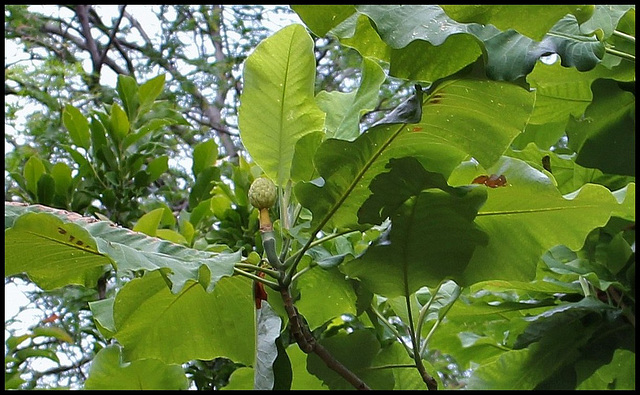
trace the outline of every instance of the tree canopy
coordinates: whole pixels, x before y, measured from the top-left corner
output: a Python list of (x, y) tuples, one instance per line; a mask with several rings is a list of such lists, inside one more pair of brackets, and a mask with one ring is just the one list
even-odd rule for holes
[[(38, 322), (20, 329), (18, 316), (5, 322), (5, 388), (173, 389), (635, 389), (635, 5), (377, 5), (217, 6), (195, 5), (131, 6), (54, 5), (45, 12), (31, 6), (5, 5), (5, 44), (20, 47), (27, 56), (5, 64), (5, 285), (30, 286), (30, 306), (42, 312)], [(279, 15), (288, 22), (272, 26)]]

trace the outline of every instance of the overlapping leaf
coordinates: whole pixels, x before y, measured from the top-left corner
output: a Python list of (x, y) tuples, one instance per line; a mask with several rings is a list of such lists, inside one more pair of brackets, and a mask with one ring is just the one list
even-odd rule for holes
[[(516, 135), (522, 131), (532, 109), (534, 94), (510, 83), (467, 79), (449, 81), (437, 87), (421, 100), (421, 93), (384, 120), (389, 123), (373, 127), (352, 142), (330, 139), (324, 141), (316, 151), (314, 165), (325, 181), (322, 187), (309, 182), (296, 184), (295, 191), (298, 200), (314, 213), (312, 227), (326, 228), (359, 227), (356, 212), (370, 194), (368, 185), (374, 176), (384, 171), (386, 163), (392, 158), (411, 156), (417, 157), (425, 169), (448, 176), (454, 168), (468, 155), (472, 155), (481, 163), (489, 165), (495, 162), (507, 148)], [(420, 106), (421, 116), (416, 119), (415, 108), (410, 112), (411, 105)]]
[(381, 85), (385, 78), (385, 75), (381, 67), (372, 59), (363, 58), (362, 67), (362, 77), (359, 85), (357, 89), (349, 93), (321, 91), (316, 97), (316, 101), (321, 109), (327, 114), (326, 121), (326, 136), (349, 140), (355, 139), (360, 133), (359, 125), (362, 114), (367, 111), (373, 110), (378, 103), (379, 90)]
[[(312, 31), (337, 35), (343, 44), (354, 47), (364, 56), (378, 56), (382, 60), (390, 62), (391, 75), (423, 81), (434, 81), (453, 74), (477, 59), (483, 53), (485, 57), (487, 76), (497, 80), (515, 80), (529, 73), (540, 56), (550, 53), (557, 53), (561, 56), (563, 65), (576, 67), (580, 70), (589, 70), (599, 63), (604, 54), (604, 44), (588, 34), (581, 33), (577, 18), (572, 14), (561, 17), (565, 13), (548, 10), (539, 10), (544, 18), (544, 24), (539, 18), (529, 24), (517, 19), (494, 15), (488, 19), (500, 19), (501, 31), (492, 24), (460, 23), (452, 19), (438, 5), (359, 5), (350, 17), (346, 17), (347, 9), (340, 8), (340, 18), (336, 18), (337, 10), (320, 9), (310, 18), (311, 13), (302, 6), (293, 7)], [(548, 30), (551, 25), (550, 31), (539, 42), (524, 36), (509, 27), (516, 28), (539, 37), (542, 32)], [(577, 11), (579, 7), (568, 7), (561, 10), (578, 14), (582, 22), (586, 14)], [(374, 27), (362, 20), (362, 16), (369, 17)], [(406, 62), (414, 55), (414, 62)]]
[[(90, 287), (104, 271), (103, 265), (113, 263), (119, 274), (127, 276), (134, 272), (155, 270), (166, 267), (171, 271), (168, 275), (173, 292), (178, 292), (188, 280), (197, 280), (211, 292), (218, 279), (233, 274), (233, 265), (240, 260), (241, 250), (234, 253), (215, 253), (188, 248), (126, 229), (105, 221), (99, 221), (59, 210), (45, 208), (41, 206), (25, 206), (5, 205), (5, 226), (14, 226), (6, 231), (8, 242), (17, 244), (8, 244), (10, 264), (6, 266), (5, 275), (26, 272), (38, 283), (45, 288), (52, 288), (70, 284), (85, 284)], [(29, 211), (43, 211), (47, 213), (37, 214), (41, 217), (31, 217), (35, 214), (25, 214), (25, 219), (19, 215)], [(54, 256), (48, 256), (46, 261), (42, 260), (43, 254), (50, 247)], [(28, 251), (32, 251), (34, 255), (33, 259), (23, 259)], [(36, 218), (36, 222), (24, 228), (19, 221), (33, 222)], [(82, 271), (81, 262), (85, 262), (88, 266)], [(47, 225), (41, 226), (40, 221)], [(89, 279), (84, 278), (90, 273)]]
[(315, 60), (313, 53), (313, 42), (302, 25), (292, 25), (284, 28), (260, 44), (245, 61), (243, 74), (244, 84), (238, 118), (240, 133), (244, 146), (255, 161), (275, 183), (282, 186), (290, 177), (290, 170), (296, 141), (306, 134), (323, 129), (324, 114), (317, 106), (314, 100)]
[(619, 88), (615, 81), (605, 80), (598, 80), (592, 86), (594, 99), (587, 109), (583, 117), (576, 119), (572, 119), (568, 126), (567, 131), (571, 148), (578, 153), (576, 163), (586, 167), (598, 168), (606, 173), (635, 176), (635, 95)]
[(21, 273), (27, 273), (31, 279), (42, 288), (48, 290), (71, 284), (94, 287), (98, 279), (112, 262), (107, 255), (98, 251), (97, 242), (87, 231), (80, 226), (72, 223), (66, 223), (57, 217), (47, 213), (26, 213), (15, 220), (10, 228), (5, 231), (5, 276)]
[(635, 184), (630, 184), (622, 190), (613, 193), (600, 185), (588, 184), (572, 195), (562, 196), (547, 176), (541, 172), (516, 159), (504, 157), (495, 167), (489, 168), (489, 172), (506, 176), (509, 185), (495, 189), (488, 188), (488, 200), (479, 211), (475, 222), (489, 237), (489, 243), (476, 249), (463, 277), (463, 285), (489, 279), (497, 279), (531, 281), (534, 277), (537, 262), (545, 251), (558, 244), (563, 244), (576, 251), (581, 248), (588, 233), (594, 228), (605, 225), (611, 216), (618, 216), (634, 220), (635, 216)]
[(90, 367), (89, 376), (85, 382), (84, 389), (93, 390), (187, 390), (189, 383), (181, 366), (177, 364), (166, 364), (161, 361), (154, 359), (139, 360), (124, 364), (121, 356), (122, 350), (119, 345), (111, 345), (99, 351), (93, 360)]
[[(391, 217), (392, 223), (388, 241), (370, 247), (363, 256), (343, 265), (343, 271), (350, 277), (357, 278), (372, 292), (388, 297), (403, 296), (408, 297), (423, 286), (435, 286), (446, 278), (460, 279), (476, 247), (487, 243), (487, 236), (473, 222), (476, 212), (486, 198), (485, 190), (478, 188), (450, 188), (443, 180), (441, 175), (430, 173), (421, 168), (414, 158), (404, 158), (390, 163), (391, 171), (377, 176), (371, 184), (373, 194), (363, 206), (359, 214), (361, 218), (376, 217), (380, 220), (387, 216)], [(410, 187), (402, 189), (402, 185), (413, 183)]]
[[(370, 369), (380, 349), (380, 345), (373, 331), (366, 329), (355, 331), (349, 334), (343, 333), (320, 340), (321, 344), (341, 363), (363, 380), (370, 388), (378, 390), (393, 389), (394, 383), (394, 378), (391, 370), (382, 370)], [(317, 355), (312, 353), (307, 356), (307, 370), (322, 380), (331, 390), (350, 389), (354, 387), (326, 365)]]
[(114, 305), (114, 318), (117, 331), (114, 336), (124, 348), (124, 356), (126, 360), (153, 358), (169, 363), (182, 363), (195, 359), (209, 360), (218, 357), (225, 357), (247, 365), (253, 365), (255, 356), (255, 335), (254, 303), (251, 291), (251, 282), (245, 279), (236, 277), (227, 277), (219, 281), (212, 292), (207, 292), (202, 285), (192, 280), (188, 281), (183, 289), (177, 294), (171, 293), (161, 269), (147, 273), (144, 277), (132, 280), (121, 289), (116, 297)]

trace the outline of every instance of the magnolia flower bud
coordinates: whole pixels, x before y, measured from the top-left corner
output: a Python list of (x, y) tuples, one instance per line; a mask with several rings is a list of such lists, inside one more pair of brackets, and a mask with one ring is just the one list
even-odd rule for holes
[(251, 205), (259, 209), (268, 208), (273, 206), (277, 197), (277, 189), (274, 183), (269, 179), (265, 177), (261, 177), (254, 180), (249, 189), (248, 195)]

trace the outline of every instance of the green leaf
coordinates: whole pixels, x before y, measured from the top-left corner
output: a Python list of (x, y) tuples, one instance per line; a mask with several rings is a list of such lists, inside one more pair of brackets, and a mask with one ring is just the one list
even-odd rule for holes
[(591, 372), (593, 362), (589, 360), (583, 360), (577, 361), (575, 369), (578, 377), (577, 379), (578, 383), (577, 390), (607, 390), (611, 389), (620, 390), (635, 390), (635, 353), (631, 351), (623, 349), (616, 349), (610, 363), (601, 366), (589, 376), (584, 377)]
[(324, 132), (312, 132), (299, 139), (296, 143), (294, 155), (292, 162), (291, 177), (293, 181), (309, 181), (313, 179), (318, 175), (312, 161), (309, 159), (314, 157), (315, 152), (325, 137)]
[(63, 123), (69, 132), (72, 142), (76, 145), (85, 149), (89, 149), (91, 141), (90, 140), (89, 124), (85, 116), (76, 108), (68, 104), (64, 106), (63, 115)]
[(296, 306), (307, 321), (311, 330), (315, 329), (334, 318), (344, 314), (351, 314), (356, 315), (356, 308), (355, 306), (356, 296), (351, 284), (348, 282), (344, 281), (344, 274), (340, 273), (337, 269), (325, 270), (319, 267), (316, 267), (306, 272), (297, 280), (296, 287), (301, 290), (300, 300), (296, 301)]
[[(189, 207), (192, 211), (200, 204), (211, 197), (212, 190), (216, 181), (220, 181), (220, 169), (216, 167), (207, 167), (196, 176), (196, 180), (192, 187), (189, 197)], [(198, 221), (194, 221), (194, 225), (196, 225)]]
[(53, 200), (55, 193), (55, 181), (51, 175), (44, 173), (46, 174), (42, 174), (37, 183), (37, 194), (38, 202), (42, 204), (49, 205)]
[[(389, 390), (393, 388), (394, 384), (393, 374), (388, 370), (371, 369), (374, 360), (380, 349), (380, 345), (373, 331), (368, 329), (362, 329), (348, 334), (340, 333), (334, 336), (322, 339), (318, 342), (323, 346), (340, 362), (365, 382), (370, 388), (378, 390)], [(307, 370), (319, 378), (332, 390), (344, 390), (353, 389), (353, 386), (326, 365), (314, 352), (307, 356)]]
[(29, 192), (33, 193), (34, 196), (37, 196), (37, 186), (38, 182), (42, 175), (46, 173), (45, 167), (41, 160), (36, 156), (31, 156), (27, 161), (24, 166), (23, 175), (26, 182), (26, 187)]
[[(547, 176), (543, 173), (516, 159), (505, 157), (486, 172), (505, 175), (509, 185), (505, 187), (487, 188), (488, 197), (485, 205), (480, 208), (475, 222), (489, 237), (489, 244), (476, 249), (465, 273), (462, 285), (490, 279), (502, 280), (529, 281), (534, 278), (537, 263), (544, 252), (555, 245), (562, 244), (573, 250), (581, 249), (587, 235), (592, 229), (605, 225), (612, 215), (622, 215), (635, 218), (635, 210), (631, 205), (635, 195), (635, 184), (631, 184), (618, 196), (600, 185), (588, 184), (574, 194), (562, 196)], [(517, 253), (518, 259), (513, 258)]]
[(169, 229), (156, 229), (156, 236), (162, 239), (170, 241), (174, 243), (184, 245), (189, 245), (185, 237), (179, 233), (173, 230)]
[(122, 357), (122, 348), (116, 344), (107, 347), (99, 351), (93, 360), (89, 372), (89, 376), (85, 382), (84, 389), (91, 390), (188, 390), (189, 382), (182, 367), (176, 364), (166, 364), (156, 359), (135, 360), (123, 364)]
[(584, 35), (581, 31), (575, 16), (573, 15), (567, 15), (556, 24), (542, 42), (542, 44), (550, 46), (556, 53), (560, 55), (562, 65), (566, 67), (575, 67), (580, 71), (585, 71), (593, 69), (602, 59), (605, 53), (605, 45), (595, 37)]
[(574, 160), (576, 155), (568, 155), (558, 154), (552, 151), (538, 149), (535, 145), (529, 144), (523, 150), (510, 152), (509, 156), (526, 161), (529, 165), (541, 171), (545, 171), (542, 165), (542, 158), (548, 155), (552, 174), (544, 173), (554, 178), (557, 185), (558, 190), (563, 194), (574, 192), (588, 183), (599, 184), (607, 187), (611, 190), (619, 190), (635, 180), (631, 176), (605, 175), (600, 170), (586, 168), (576, 164)]
[(123, 353), (127, 360), (153, 358), (169, 363), (183, 363), (195, 359), (210, 360), (219, 357), (225, 357), (242, 364), (254, 365), (256, 333), (254, 318), (255, 308), (251, 290), (252, 281), (236, 277), (222, 278), (216, 285), (210, 294), (198, 283), (190, 279), (177, 295), (171, 292), (161, 272), (157, 270), (148, 273), (141, 278), (131, 280), (117, 294), (114, 306), (114, 317), (117, 330), (115, 337), (124, 349)]
[(536, 328), (527, 328), (534, 334), (538, 335), (537, 341), (529, 344), (527, 348), (517, 349), (503, 353), (499, 358), (489, 361), (474, 370), (468, 384), (468, 389), (532, 389), (565, 367), (573, 367), (581, 355), (581, 350), (592, 342), (594, 334), (603, 329), (598, 323), (597, 318), (592, 320), (580, 320), (592, 310), (614, 309), (601, 302), (586, 300), (582, 303), (568, 304), (556, 307), (552, 313), (543, 313), (541, 324)]
[(356, 8), (352, 5), (309, 5), (291, 5), (291, 9), (297, 13), (304, 22), (307, 27), (314, 32), (317, 36), (322, 37), (326, 35), (330, 30), (354, 14)]
[(150, 236), (156, 236), (156, 233), (165, 210), (164, 208), (159, 208), (147, 213), (141, 217), (133, 228), (133, 231), (140, 232), (144, 233)]
[[(192, 249), (173, 243), (148, 236), (144, 234), (116, 226), (111, 222), (88, 219), (53, 209), (46, 209), (46, 215), (56, 218), (62, 218), (66, 221), (73, 220), (77, 221), (66, 225), (86, 230), (97, 244), (98, 253), (108, 258), (117, 267), (118, 275), (127, 276), (143, 271), (152, 271), (163, 268), (168, 268), (171, 272), (166, 276), (172, 285), (172, 291), (177, 293), (182, 289), (187, 280), (197, 280), (207, 284), (207, 291), (211, 291), (220, 278), (233, 274), (233, 265), (240, 261), (241, 251), (230, 253), (216, 253)], [(11, 222), (20, 214), (32, 211), (42, 211), (41, 206), (21, 206), (5, 205), (5, 227), (18, 222)], [(50, 276), (57, 276), (63, 274), (59, 268), (65, 261), (65, 256), (48, 271), (43, 269), (43, 274), (51, 272)], [(203, 264), (209, 271), (209, 279), (200, 278), (200, 268)], [(13, 267), (6, 258), (8, 263), (5, 267), (5, 271), (21, 272), (21, 266)], [(5, 232), (6, 236), (5, 246), (9, 247), (10, 236), (10, 229)], [(76, 268), (70, 268), (77, 277), (81, 274)], [(22, 259), (22, 250), (17, 250), (18, 258)], [(74, 235), (76, 243), (79, 235)], [(6, 257), (10, 256), (9, 249)]]
[(33, 329), (33, 336), (39, 336), (52, 337), (58, 340), (69, 343), (74, 343), (74, 339), (72, 338), (70, 334), (63, 329), (58, 327), (37, 327)]
[[(388, 242), (371, 246), (362, 256), (343, 265), (343, 271), (350, 277), (357, 278), (371, 291), (386, 297), (403, 296), (407, 297), (423, 286), (433, 287), (446, 278), (460, 279), (476, 247), (487, 243), (487, 236), (473, 222), (477, 211), (487, 197), (483, 189), (461, 187), (456, 189), (441, 185), (442, 181), (434, 183), (429, 173), (414, 164), (418, 162), (411, 158), (405, 158), (390, 163), (391, 171), (377, 176), (370, 185), (373, 194), (362, 207), (361, 218), (374, 217), (381, 213), (384, 218), (391, 217), (392, 224)], [(421, 181), (407, 191), (397, 191), (398, 185), (415, 177)]]
[(168, 168), (168, 163), (169, 157), (165, 155), (153, 159), (147, 166), (147, 169), (150, 175), (149, 179), (149, 183), (151, 183), (158, 179), (159, 177), (167, 172)]
[(106, 137), (106, 131), (105, 127), (97, 115), (92, 115), (90, 119), (91, 121), (89, 125), (90, 129), (92, 149), (93, 153), (95, 154), (108, 145)]
[(105, 266), (111, 264), (110, 259), (98, 251), (96, 240), (84, 229), (80, 226), (72, 223), (65, 223), (54, 215), (43, 213), (26, 213), (16, 219), (12, 227), (5, 231), (5, 276), (21, 273), (26, 273), (32, 281), (45, 290), (49, 290), (72, 284), (81, 285), (90, 288), (96, 287), (98, 278), (105, 272)]
[[(491, 164), (498, 160), (514, 138), (524, 128), (532, 108), (534, 97), (531, 93), (511, 83), (467, 79), (447, 81), (439, 85), (423, 98), (421, 92), (411, 101), (416, 106), (411, 110), (405, 105), (406, 111), (415, 111), (418, 105), (422, 114), (420, 119), (395, 118), (393, 113), (384, 121), (389, 123), (372, 127), (352, 142), (330, 139), (323, 142), (317, 150), (314, 159), (314, 165), (324, 180), (324, 186), (320, 187), (311, 182), (300, 182), (295, 187), (295, 194), (301, 204), (313, 212), (312, 227), (318, 230), (326, 225), (327, 229), (359, 226), (356, 216), (356, 212), (369, 195), (368, 184), (374, 176), (384, 171), (384, 167), (391, 157), (416, 156), (426, 170), (443, 174), (446, 178), (467, 155), (471, 155), (481, 163)], [(407, 125), (400, 122), (412, 123)]]
[(111, 339), (116, 331), (114, 318), (113, 317), (113, 309), (115, 298), (111, 297), (111, 298), (90, 302), (88, 303), (94, 320), (99, 330), (106, 339)]
[(51, 175), (55, 182), (55, 194), (62, 196), (66, 196), (69, 194), (72, 183), (72, 172), (70, 167), (64, 163), (58, 161), (51, 169)]
[(194, 147), (193, 152), (193, 160), (192, 171), (194, 176), (196, 176), (205, 169), (209, 167), (214, 166), (217, 160), (218, 156), (218, 146), (214, 140), (207, 140), (207, 141), (199, 143)]
[[(486, 65), (487, 76), (495, 80), (515, 81), (530, 72), (540, 57), (551, 52), (559, 54), (563, 65), (569, 67), (574, 66), (581, 71), (592, 69), (600, 62), (604, 54), (604, 45), (596, 38), (581, 33), (575, 15), (569, 15), (558, 21), (541, 41), (535, 41), (512, 30), (501, 31), (491, 24), (459, 23), (452, 19), (438, 5), (357, 5), (357, 12), (339, 22), (329, 19), (336, 16), (329, 12), (320, 13), (309, 19), (313, 26), (320, 26), (339, 38), (342, 44), (355, 48), (363, 56), (374, 57), (390, 64), (390, 75), (413, 80), (429, 82), (451, 75), (472, 63), (482, 54)], [(541, 25), (536, 22), (527, 24), (539, 33)], [(574, 8), (584, 22), (584, 13)], [(548, 27), (542, 23), (542, 31)], [(524, 26), (527, 22), (518, 24)]]
[(116, 88), (119, 96), (122, 101), (124, 108), (129, 119), (133, 120), (137, 117), (139, 105), (138, 94), (138, 86), (136, 81), (133, 77), (124, 75), (118, 75)]
[(569, 13), (589, 12), (586, 8), (593, 12), (594, 6), (571, 6), (555, 5), (551, 8), (547, 5), (521, 5), (517, 6), (509, 5), (443, 5), (442, 8), (447, 15), (458, 22), (467, 23), (491, 24), (501, 30), (513, 29), (539, 42), (557, 21)]
[(161, 74), (149, 80), (143, 84), (139, 88), (139, 97), (141, 109), (143, 111), (150, 107), (163, 90), (166, 78), (165, 74)]
[(591, 18), (590, 18), (580, 25), (580, 30), (583, 34), (590, 35), (594, 33), (601, 40), (609, 38), (614, 32), (618, 26), (619, 22), (626, 13), (632, 9), (635, 11), (635, 7), (629, 4), (623, 5), (612, 5), (596, 5)]
[(357, 89), (349, 93), (321, 91), (316, 97), (316, 101), (318, 105), (327, 115), (325, 122), (326, 136), (350, 141), (356, 138), (360, 134), (360, 130), (359, 126), (361, 117), (365, 112), (373, 110), (378, 103), (380, 87), (385, 78), (384, 70), (373, 60), (368, 58), (363, 58), (362, 65), (362, 77)]
[(220, 389), (223, 390), (254, 390), (253, 382), (254, 384), (255, 375), (254, 368), (250, 367), (243, 366), (238, 368), (234, 370), (229, 378), (228, 384)]
[(585, 112), (584, 117), (572, 120), (567, 127), (567, 134), (569, 138), (569, 146), (578, 153), (576, 163), (586, 167), (597, 168), (607, 173), (635, 176), (635, 95), (619, 88), (615, 81), (607, 80), (598, 80), (592, 84), (594, 99)]
[(129, 119), (123, 109), (116, 103), (114, 103), (111, 108), (110, 123), (112, 130), (116, 137), (119, 142), (129, 133), (130, 129)]
[[(381, 350), (372, 363), (372, 367), (385, 371), (390, 371), (393, 375), (395, 384), (392, 390), (425, 390), (426, 386), (418, 370), (412, 367), (408, 367), (408, 365), (416, 364), (399, 342), (394, 342)], [(439, 381), (435, 369), (425, 360), (422, 361), (426, 368), (428, 373)], [(440, 381), (437, 387), (443, 388)]]
[(324, 122), (324, 114), (316, 105), (314, 99), (315, 59), (313, 52), (313, 42), (302, 25), (292, 25), (284, 28), (258, 45), (245, 62), (243, 75), (244, 85), (239, 112), (239, 127), (242, 140), (249, 154), (268, 176), (280, 186), (285, 185), (290, 176), (295, 144), (301, 137), (311, 132), (322, 130)]
[(307, 355), (298, 347), (297, 342), (289, 346), (286, 351), (291, 361), (291, 366), (293, 373), (293, 377), (291, 385), (291, 390), (315, 390), (328, 389), (326, 385), (318, 378), (306, 369), (307, 363)]

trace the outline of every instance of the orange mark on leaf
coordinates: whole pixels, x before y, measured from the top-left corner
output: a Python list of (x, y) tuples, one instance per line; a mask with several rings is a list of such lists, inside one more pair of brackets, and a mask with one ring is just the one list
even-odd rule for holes
[(483, 184), (489, 187), (494, 188), (507, 185), (507, 180), (504, 175), (500, 175), (492, 174), (491, 176), (481, 175), (475, 178), (471, 183), (478, 184)]

